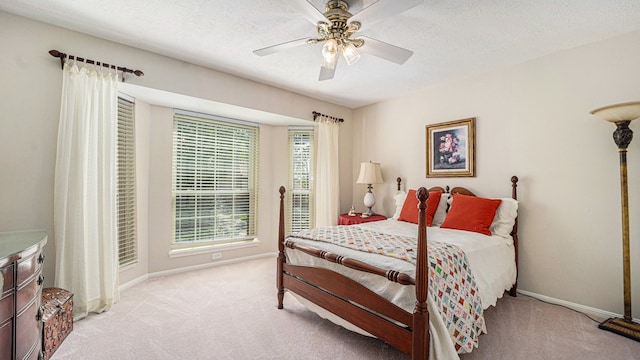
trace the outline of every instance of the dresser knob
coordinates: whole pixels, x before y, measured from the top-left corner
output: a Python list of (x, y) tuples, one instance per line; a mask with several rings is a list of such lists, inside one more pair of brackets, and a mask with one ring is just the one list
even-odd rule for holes
[(36, 317), (36, 321), (41, 321), (43, 317), (43, 311), (42, 306), (38, 308), (38, 311)]
[(37, 283), (39, 284), (37, 285), (42, 285), (44, 281), (44, 276), (41, 274), (40, 273)]
[(45, 259), (45, 255), (42, 253), (41, 253), (38, 258), (37, 261), (38, 259), (38, 263), (42, 264), (43, 263)]

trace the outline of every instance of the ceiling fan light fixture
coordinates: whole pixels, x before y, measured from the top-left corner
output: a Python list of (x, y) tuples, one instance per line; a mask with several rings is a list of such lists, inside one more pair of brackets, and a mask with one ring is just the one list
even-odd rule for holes
[(322, 51), (323, 59), (322, 63), (322, 67), (334, 70), (338, 59), (338, 52), (339, 50), (337, 42), (335, 39), (328, 39), (323, 46)]
[[(359, 51), (399, 64), (403, 64), (413, 55), (412, 51), (377, 40), (363, 36), (356, 38), (357, 32), (364, 28), (363, 23), (372, 24), (376, 22), (401, 13), (422, 3), (425, 0), (384, 0), (368, 0), (363, 3), (369, 3), (353, 15), (349, 10), (350, 5), (358, 1), (352, 0), (322, 0), (327, 3), (323, 14), (310, 0), (289, 1), (301, 10), (304, 16), (315, 25), (318, 37), (294, 40), (253, 51), (257, 55), (262, 56), (285, 50), (305, 44), (316, 44), (322, 42), (322, 64), (319, 77), (320, 81), (332, 79), (339, 59), (338, 53), (342, 52), (345, 61), (350, 65), (358, 61), (361, 55)], [(365, 43), (365, 37), (368, 44), (366, 48), (361, 49)]]
[(333, 58), (329, 60), (328, 60), (325, 58), (323, 58), (323, 61), (321, 66), (327, 69), (334, 70), (336, 66), (338, 57), (337, 56)]
[(360, 55), (356, 48), (353, 44), (349, 43), (343, 45), (342, 49), (342, 53), (348, 65), (351, 65), (358, 61), (360, 57)]
[(338, 44), (336, 40), (334, 39), (328, 39), (323, 46), (322, 50), (322, 54), (325, 61), (329, 61), (337, 57), (338, 49)]
[(329, 69), (335, 69), (338, 57), (338, 53), (339, 49), (337, 41), (334, 39), (328, 39), (323, 46), (322, 51), (323, 59), (322, 63), (322, 67)]

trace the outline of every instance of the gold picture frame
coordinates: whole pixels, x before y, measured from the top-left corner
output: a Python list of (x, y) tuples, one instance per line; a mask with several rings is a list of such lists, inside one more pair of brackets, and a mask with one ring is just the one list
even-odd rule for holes
[(464, 119), (429, 125), (426, 126), (426, 177), (475, 177), (475, 118)]

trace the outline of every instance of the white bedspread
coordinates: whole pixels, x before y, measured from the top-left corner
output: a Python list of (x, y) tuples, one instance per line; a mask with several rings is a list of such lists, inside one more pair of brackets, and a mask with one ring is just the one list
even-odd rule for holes
[[(503, 296), (505, 290), (510, 289), (516, 278), (515, 252), (512, 240), (496, 236), (487, 236), (479, 233), (432, 227), (427, 229), (427, 241), (437, 241), (457, 245), (465, 252), (478, 287), (483, 309), (496, 304), (497, 299)], [(415, 287), (399, 285), (379, 276), (361, 272), (311, 256), (297, 250), (287, 249), (287, 263), (327, 268), (351, 278), (407, 311), (411, 313), (415, 306)], [(302, 239), (294, 239), (298, 243), (307, 245), (362, 261), (381, 268), (397, 270), (415, 277), (415, 266), (406, 261), (386, 256), (359, 251), (328, 243)], [(431, 344), (431, 359), (454, 359), (458, 358), (445, 326), (440, 316), (430, 316)], [(391, 234), (417, 237), (417, 225), (389, 219), (384, 221), (372, 222), (353, 226), (362, 226), (374, 231)], [(298, 296), (295, 296), (309, 309), (328, 319), (353, 331), (357, 331), (366, 335), (371, 335)], [(431, 297), (428, 304), (430, 313), (434, 307)]]

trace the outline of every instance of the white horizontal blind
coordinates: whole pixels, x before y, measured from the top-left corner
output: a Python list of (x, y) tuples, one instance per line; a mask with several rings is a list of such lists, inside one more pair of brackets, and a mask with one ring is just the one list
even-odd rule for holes
[(134, 103), (120, 97), (118, 99), (118, 117), (117, 164), (117, 184), (118, 190), (117, 194), (118, 228), (119, 262), (120, 266), (129, 265), (138, 261), (136, 233), (136, 197), (135, 174), (135, 136)]
[(313, 144), (314, 134), (312, 129), (289, 129), (288, 135), (289, 143), (289, 193), (287, 197), (289, 207), (287, 226), (288, 233), (313, 228), (314, 210), (313, 201), (313, 162), (314, 148)]
[(256, 220), (257, 206), (258, 140), (259, 127), (220, 120), (183, 113), (175, 113), (174, 118), (173, 147), (173, 171), (174, 245), (196, 246), (214, 242), (228, 242), (255, 238), (257, 232)]

